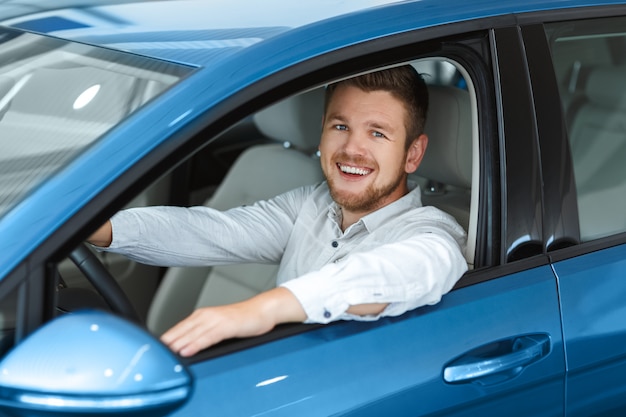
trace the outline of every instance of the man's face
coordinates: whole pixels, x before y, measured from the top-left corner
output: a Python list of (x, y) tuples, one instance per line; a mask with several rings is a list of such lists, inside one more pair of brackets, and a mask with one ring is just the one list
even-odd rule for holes
[(405, 124), (407, 112), (402, 102), (385, 91), (366, 92), (354, 86), (339, 85), (335, 91), (328, 105), (324, 120), (320, 148), (322, 169), (328, 182), (332, 198), (345, 210), (364, 215), (395, 201), (407, 193), (406, 175), (417, 168), (426, 148), (427, 138), (423, 135), (415, 141), (407, 152), (405, 144), (407, 134)]

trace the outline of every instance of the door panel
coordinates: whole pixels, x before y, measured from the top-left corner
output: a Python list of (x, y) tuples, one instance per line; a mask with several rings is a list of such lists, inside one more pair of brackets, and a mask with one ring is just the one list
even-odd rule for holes
[(554, 267), (559, 279), (563, 317), (563, 325), (569, 372), (567, 380), (568, 392), (566, 402), (568, 416), (609, 415), (616, 415), (617, 410), (626, 410), (626, 383), (624, 377), (626, 367), (626, 244), (592, 253), (556, 263)]
[[(542, 267), (459, 289), (445, 296), (439, 305), (421, 308), (397, 318), (390, 318), (371, 323), (343, 322), (193, 365), (196, 383), (194, 397), (175, 415), (266, 416), (304, 416), (337, 415), (353, 416), (480, 415), (511, 415), (511, 409), (520, 415), (545, 416), (563, 416), (564, 358), (555, 278), (549, 266)], [(453, 383), (444, 382), (445, 367), (473, 362), (502, 361), (511, 364), (513, 358), (522, 361), (502, 372), (482, 375)], [(532, 351), (540, 351), (540, 357), (524, 358)]]
[[(560, 180), (571, 185), (563, 189), (569, 196), (561, 195), (562, 212), (570, 212), (577, 221), (576, 228), (555, 222), (551, 226), (554, 230), (570, 228), (570, 235), (580, 242), (590, 242), (571, 249), (551, 253), (559, 283), (568, 369), (566, 403), (567, 416), (626, 415), (626, 384), (623, 380), (626, 364), (626, 250), (624, 234), (626, 226), (626, 167), (623, 162), (626, 157), (626, 76), (624, 65), (626, 54), (625, 16), (595, 18), (587, 13), (584, 19), (545, 23), (545, 49), (551, 51), (544, 60), (544, 68), (552, 67), (554, 71), (542, 71), (556, 79), (555, 86), (543, 89), (544, 93), (559, 97), (563, 112), (545, 110), (546, 116), (562, 123), (566, 138), (562, 135), (544, 136), (541, 153), (547, 157), (543, 170), (547, 182)], [(571, 162), (562, 165), (562, 170), (553, 170), (555, 155), (546, 144), (551, 140), (555, 149), (561, 149), (560, 159), (569, 158)], [(546, 212), (558, 212), (558, 204), (546, 205)]]

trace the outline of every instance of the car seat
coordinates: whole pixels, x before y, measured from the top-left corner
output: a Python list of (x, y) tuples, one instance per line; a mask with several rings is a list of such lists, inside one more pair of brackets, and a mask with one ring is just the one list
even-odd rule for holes
[[(206, 202), (207, 206), (223, 210), (269, 198), (298, 187), (317, 183), (323, 180), (319, 159), (316, 154), (320, 138), (324, 99), (324, 88), (318, 88), (282, 101), (254, 115), (254, 122), (262, 134), (278, 143), (255, 145), (243, 152), (233, 165), (216, 191)], [(148, 312), (147, 327), (156, 334), (160, 334), (201, 306), (218, 305), (240, 301), (275, 286), (278, 265), (254, 264), (244, 264), (197, 268), (177, 267), (168, 269)]]
[(409, 177), (418, 181), (422, 188), (422, 204), (436, 207), (452, 215), (468, 233), (468, 243), (465, 257), (469, 267), (473, 267), (475, 232), (470, 225), (470, 215), (475, 213), (470, 213), (471, 201), (473, 146), (470, 94), (467, 90), (451, 86), (430, 85), (429, 90), (429, 108), (425, 131), (429, 138), (425, 155), (417, 171)]

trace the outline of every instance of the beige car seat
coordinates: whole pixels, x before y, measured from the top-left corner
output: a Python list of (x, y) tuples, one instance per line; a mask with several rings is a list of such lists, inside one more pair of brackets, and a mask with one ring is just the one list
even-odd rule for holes
[[(262, 133), (279, 143), (252, 146), (240, 155), (212, 197), (206, 202), (207, 206), (222, 210), (253, 203), (258, 200), (267, 199), (295, 188), (324, 181), (318, 158), (316, 154), (320, 139), (324, 97), (324, 90), (320, 88), (285, 100), (254, 115), (254, 123)], [(201, 306), (218, 305), (240, 301), (275, 286), (278, 265), (254, 264), (244, 264), (197, 268), (169, 268), (159, 288), (148, 313), (147, 326), (153, 333), (160, 334)]]
[(429, 86), (430, 103), (427, 122), (425, 128), (425, 132), (429, 138), (428, 146), (423, 160), (415, 174), (430, 181), (422, 191), (422, 201), (424, 205), (432, 205), (454, 216), (463, 228), (468, 231), (470, 212), (470, 191), (472, 184), (472, 131), (470, 98), (468, 91), (459, 88), (444, 86)]

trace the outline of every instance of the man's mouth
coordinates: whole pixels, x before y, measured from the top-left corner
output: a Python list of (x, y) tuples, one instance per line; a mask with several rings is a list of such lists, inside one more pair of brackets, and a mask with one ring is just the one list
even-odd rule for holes
[(338, 163), (337, 165), (338, 167), (343, 173), (348, 174), (354, 175), (363, 176), (367, 175), (372, 172), (372, 170), (367, 168), (355, 167), (356, 166), (345, 165)]

